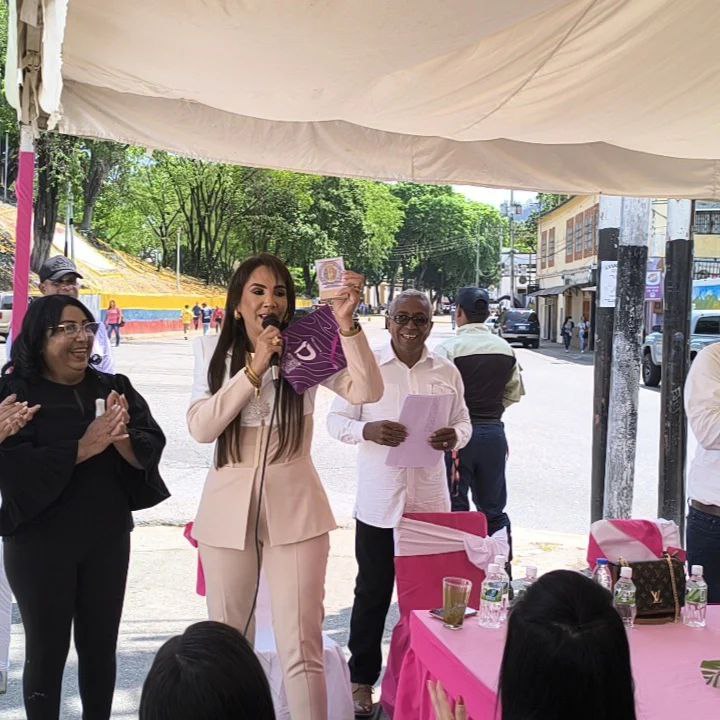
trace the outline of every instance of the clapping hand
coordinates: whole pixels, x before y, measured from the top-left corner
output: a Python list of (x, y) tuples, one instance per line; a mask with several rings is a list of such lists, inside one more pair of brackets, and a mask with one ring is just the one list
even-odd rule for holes
[(27, 402), (17, 402), (16, 394), (12, 394), (4, 399), (0, 404), (0, 442), (17, 433), (29, 422), (30, 422), (41, 406), (37, 405), (29, 407)]
[(342, 276), (343, 284), (343, 288), (339, 291), (339, 295), (332, 300), (332, 308), (341, 330), (348, 331), (352, 329), (353, 325), (353, 316), (361, 298), (361, 294), (365, 283), (365, 279), (363, 275), (350, 271), (345, 271)]
[(453, 710), (446, 694), (440, 682), (429, 680), (427, 686), (434, 710), (436, 720), (467, 720), (467, 711), (465, 706), (461, 697), (459, 697)]
[(120, 414), (120, 435), (127, 435), (127, 426), (130, 422), (129, 405), (124, 394), (120, 394), (113, 390), (108, 396), (106, 400), (106, 411), (108, 411), (115, 407), (119, 407), (121, 411)]

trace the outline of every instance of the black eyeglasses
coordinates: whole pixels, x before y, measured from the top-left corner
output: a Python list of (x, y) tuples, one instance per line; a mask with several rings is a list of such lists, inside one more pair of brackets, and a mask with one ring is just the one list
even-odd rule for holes
[(99, 322), (89, 322), (81, 324), (74, 322), (66, 322), (49, 328), (55, 334), (62, 333), (66, 336), (72, 338), (77, 337), (82, 331), (87, 336), (93, 337), (97, 334), (99, 326)]
[(401, 326), (406, 326), (411, 320), (417, 328), (427, 326), (429, 318), (423, 315), (408, 315), (403, 313), (392, 316), (392, 321)]

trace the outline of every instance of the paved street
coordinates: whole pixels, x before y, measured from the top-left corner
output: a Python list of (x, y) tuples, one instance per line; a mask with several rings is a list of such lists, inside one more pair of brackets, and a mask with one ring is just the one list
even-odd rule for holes
[[(139, 526), (134, 533), (130, 572), (118, 646), (118, 680), (112, 718), (127, 720), (136, 717), (141, 688), (155, 653), (164, 640), (205, 616), (204, 600), (193, 593), (196, 556), (175, 525), (185, 522), (193, 516), (211, 454), (210, 447), (198, 445), (188, 438), (184, 417), (190, 390), (193, 363), (191, 343), (172, 336), (132, 340), (117, 349), (118, 370), (129, 375), (148, 401), (169, 438), (162, 471), (174, 497), (157, 508), (138, 514)], [(517, 565), (535, 564), (541, 572), (560, 567), (582, 567), (588, 523), (592, 392), (592, 358), (551, 347), (534, 351), (518, 349), (528, 395), (505, 415), (511, 450), (509, 469), (510, 503)], [(344, 647), (346, 643), (355, 572), (351, 519), (355, 471), (355, 449), (328, 438), (323, 420), (333, 396), (327, 391), (319, 391), (314, 456), (342, 529), (331, 533), (331, 549), (326, 586), (326, 632)], [(659, 392), (642, 388), (635, 514), (654, 515), (656, 500)], [(0, 699), (0, 716), (5, 720), (22, 720), (21, 678), (23, 649), (22, 627), (15, 607), (12, 632), (10, 684), (8, 694)], [(64, 679), (63, 718), (80, 718), (76, 655), (71, 651)], [(365, 326), (372, 345), (378, 347), (388, 337), (381, 323), (375, 318)], [(431, 338), (433, 344), (452, 334), (445, 318), (437, 323)], [(397, 606), (394, 602), (387, 622), (383, 651), (387, 653), (390, 631), (397, 617)]]
[[(588, 530), (593, 376), (592, 355), (566, 354), (556, 346), (538, 351), (517, 348), (527, 393), (522, 402), (509, 410), (505, 417), (510, 446), (508, 476), (510, 497), (508, 509), (516, 526), (582, 533)], [(169, 439), (163, 462), (163, 474), (174, 496), (167, 503), (138, 515), (140, 523), (181, 524), (192, 518), (211, 457), (211, 447), (197, 444), (189, 438), (184, 419), (191, 385), (193, 359), (191, 341), (169, 337), (133, 340), (117, 348), (117, 368), (130, 377), (148, 401)], [(318, 394), (313, 455), (339, 521), (344, 525), (351, 519), (354, 490), (356, 448), (338, 443), (327, 435), (324, 420), (333, 395), (322, 387)], [(656, 486), (659, 439), (659, 391), (642, 388), (636, 474), (635, 515), (654, 515), (656, 506)], [(365, 324), (372, 346), (379, 347), (388, 338), (381, 321), (375, 318)], [(431, 345), (452, 334), (447, 318), (441, 318), (432, 333)]]

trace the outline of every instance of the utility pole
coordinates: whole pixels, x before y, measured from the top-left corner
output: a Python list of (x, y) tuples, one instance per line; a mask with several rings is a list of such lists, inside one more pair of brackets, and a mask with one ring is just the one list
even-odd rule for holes
[(615, 280), (617, 267), (619, 230), (621, 222), (621, 197), (601, 196), (599, 203), (597, 281), (595, 320), (593, 422), (591, 486), (591, 523), (603, 518), (605, 490), (605, 476), (608, 424), (608, 413), (612, 359), (612, 344), (615, 310)]
[(616, 295), (617, 299), (613, 334), (611, 381), (608, 414), (608, 445), (606, 455), (604, 514), (606, 518), (630, 518), (632, 511), (634, 472), (636, 454), (642, 331), (651, 201), (646, 199), (623, 197), (618, 252)]
[(684, 412), (684, 386), (689, 364), (690, 326), (692, 283), (693, 240), (691, 227), (694, 216), (694, 202), (687, 200), (668, 200), (667, 213), (667, 233), (664, 292), (663, 298), (664, 306), (661, 400), (661, 433), (659, 466), (658, 517), (674, 520), (684, 538), (685, 506), (685, 471), (687, 448), (687, 424)]
[[(475, 286), (479, 288), (480, 274), (480, 248), (481, 244), (480, 227), (480, 222), (479, 218), (476, 227), (477, 240), (476, 249), (475, 279)], [(500, 244), (502, 250), (502, 241), (501, 239)]]
[(514, 215), (515, 211), (514, 198), (514, 192), (511, 188), (510, 193), (509, 220), (510, 250), (510, 284), (511, 308), (515, 308), (515, 262), (514, 257), (515, 253), (514, 248)]
[(7, 202), (8, 200), (8, 185), (9, 163), (9, 132), (6, 132), (5, 137), (5, 145), (4, 168), (4, 201)]
[(179, 292), (180, 290), (180, 266), (181, 254), (180, 247), (181, 231), (179, 227), (177, 231), (176, 254), (176, 287)]
[(68, 256), (68, 244), (69, 246), (69, 256), (74, 262), (75, 256), (73, 219), (74, 207), (72, 192), (72, 187), (70, 182), (68, 182), (67, 187), (66, 225), (65, 251), (64, 255)]

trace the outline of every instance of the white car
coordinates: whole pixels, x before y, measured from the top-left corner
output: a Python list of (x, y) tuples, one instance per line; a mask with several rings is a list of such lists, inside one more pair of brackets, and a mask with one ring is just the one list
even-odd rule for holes
[(13, 298), (13, 293), (0, 293), (0, 337), (6, 339), (9, 334), (12, 316)]

